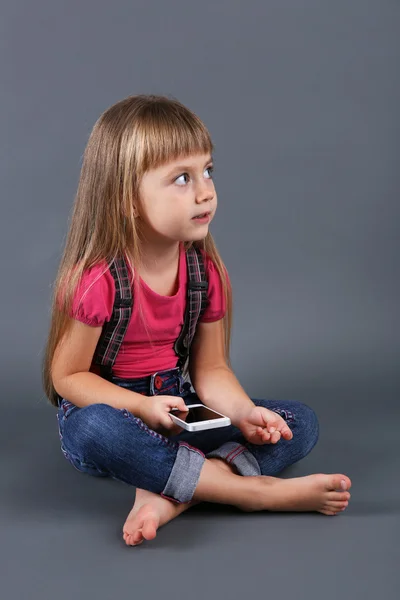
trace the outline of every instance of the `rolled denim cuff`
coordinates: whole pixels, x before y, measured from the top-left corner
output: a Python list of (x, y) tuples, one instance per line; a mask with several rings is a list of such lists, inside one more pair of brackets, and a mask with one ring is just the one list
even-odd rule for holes
[(262, 474), (258, 463), (254, 455), (243, 445), (237, 442), (229, 441), (206, 455), (207, 458), (223, 458), (227, 463), (232, 464), (236, 467), (239, 474), (245, 476), (258, 476)]
[(176, 459), (169, 477), (161, 496), (176, 503), (186, 503), (191, 501), (199, 479), (201, 470), (205, 460), (205, 454), (200, 450), (190, 445), (186, 442), (179, 442), (179, 447), (177, 453)]

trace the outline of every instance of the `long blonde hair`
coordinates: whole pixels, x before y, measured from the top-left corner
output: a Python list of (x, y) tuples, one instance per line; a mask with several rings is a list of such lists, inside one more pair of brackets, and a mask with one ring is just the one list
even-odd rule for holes
[[(155, 95), (134, 95), (121, 100), (106, 110), (97, 120), (92, 130), (84, 153), (82, 167), (64, 250), (53, 286), (50, 325), (42, 365), (42, 377), (45, 394), (52, 405), (57, 406), (57, 394), (52, 381), (52, 362), (57, 345), (67, 332), (72, 322), (70, 313), (75, 292), (85, 270), (105, 261), (107, 265), (116, 257), (124, 254), (132, 272), (141, 267), (143, 255), (140, 240), (140, 230), (134, 215), (134, 204), (139, 202), (139, 185), (145, 172), (183, 156), (200, 153), (212, 153), (214, 148), (208, 130), (198, 116), (174, 98)], [(221, 278), (227, 311), (223, 322), (224, 330), (225, 358), (231, 368), (230, 351), (232, 316), (232, 294), (224, 272), (225, 267), (210, 231), (202, 241), (184, 242), (185, 251), (194, 245), (204, 250), (211, 258)], [(140, 301), (139, 277), (134, 277), (134, 299)]]

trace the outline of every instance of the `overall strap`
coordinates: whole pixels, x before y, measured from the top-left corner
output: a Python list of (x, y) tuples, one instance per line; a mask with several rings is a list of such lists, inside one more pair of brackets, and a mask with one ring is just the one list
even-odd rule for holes
[(115, 284), (115, 297), (112, 314), (109, 322), (106, 322), (104, 326), (94, 354), (93, 363), (99, 365), (100, 369), (100, 373), (103, 378), (110, 380), (112, 375), (112, 368), (124, 337), (132, 314), (133, 301), (131, 283), (129, 279), (127, 267), (124, 256), (113, 260), (109, 265), (110, 272), (113, 276)]
[[(99, 366), (101, 377), (110, 380), (112, 375), (112, 368), (128, 327), (133, 307), (133, 297), (125, 257), (115, 259), (110, 263), (109, 268), (115, 283), (115, 297), (112, 315), (109, 322), (105, 323), (94, 354), (92, 364)], [(187, 367), (190, 347), (195, 333), (197, 322), (204, 312), (208, 304), (208, 281), (206, 277), (204, 261), (200, 250), (193, 245), (186, 253), (188, 278), (187, 295), (184, 324), (174, 346), (174, 350), (178, 356), (177, 366), (185, 371)]]
[(188, 364), (190, 347), (195, 333), (197, 322), (204, 312), (208, 304), (208, 298), (207, 293), (209, 284), (206, 275), (204, 261), (200, 249), (195, 246), (191, 246), (186, 252), (187, 258), (188, 282), (184, 323), (181, 332), (174, 345), (174, 349), (179, 358), (177, 364), (183, 371), (186, 375)]

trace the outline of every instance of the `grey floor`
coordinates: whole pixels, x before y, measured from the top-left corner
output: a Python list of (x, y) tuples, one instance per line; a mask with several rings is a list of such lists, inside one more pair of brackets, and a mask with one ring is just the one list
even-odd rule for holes
[(243, 513), (232, 507), (205, 503), (191, 509), (159, 530), (156, 539), (136, 547), (126, 547), (121, 536), (121, 528), (134, 499), (134, 488), (110, 479), (99, 479), (79, 473), (65, 461), (59, 449), (55, 410), (42, 402), (22, 411), (17, 404), (1, 411), (1, 552), (0, 571), (2, 600), (93, 598), (173, 598), (189, 595), (191, 599), (221, 598), (233, 600), (245, 598), (348, 599), (382, 597), (386, 599), (399, 598), (399, 567), (400, 559), (399, 409), (397, 393), (358, 389), (340, 396), (324, 394), (323, 409), (312, 396), (308, 403), (316, 409), (320, 420), (320, 440), (310, 455), (281, 474), (285, 478), (319, 472), (345, 472), (352, 480), (352, 496), (348, 510), (334, 518), (315, 513)]

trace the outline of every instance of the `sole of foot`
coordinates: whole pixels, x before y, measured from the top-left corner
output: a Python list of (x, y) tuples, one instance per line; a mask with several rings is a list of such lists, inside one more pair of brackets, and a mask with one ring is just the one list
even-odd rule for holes
[(135, 546), (140, 544), (145, 540), (151, 540), (156, 537), (158, 528), (170, 521), (198, 502), (182, 503), (178, 504), (146, 490), (138, 489), (136, 492), (136, 497), (134, 505), (123, 527), (123, 538), (126, 544), (130, 546)]
[[(155, 538), (158, 527), (162, 526), (193, 506), (201, 502), (193, 500), (189, 503), (177, 504), (154, 493), (138, 488), (136, 491), (136, 496), (134, 505), (127, 518), (123, 528), (123, 538), (126, 544), (130, 546), (135, 546), (141, 544), (145, 539), (150, 540)], [(237, 473), (234, 465), (228, 465), (223, 459), (211, 458), (210, 461), (218, 465), (223, 471)]]
[[(243, 501), (234, 504), (245, 512), (263, 511), (291, 511), (318, 512), (330, 516), (334, 516), (346, 509), (351, 496), (348, 490), (352, 487), (351, 480), (344, 474), (314, 474), (303, 477), (287, 479), (265, 476), (256, 476), (245, 479), (252, 484), (250, 493), (246, 493)], [(135, 503), (127, 518), (123, 528), (123, 539), (128, 546), (135, 546), (140, 544), (145, 540), (151, 540), (156, 537), (158, 528), (173, 519), (192, 506), (200, 502), (195, 501), (182, 504), (174, 503), (156, 494), (137, 488)]]

